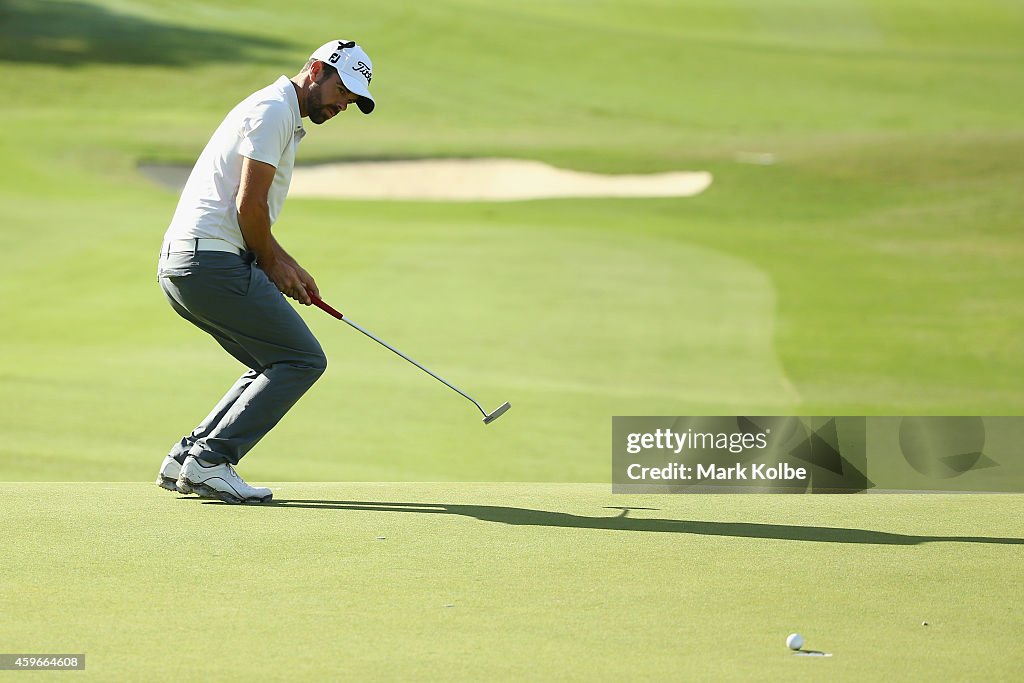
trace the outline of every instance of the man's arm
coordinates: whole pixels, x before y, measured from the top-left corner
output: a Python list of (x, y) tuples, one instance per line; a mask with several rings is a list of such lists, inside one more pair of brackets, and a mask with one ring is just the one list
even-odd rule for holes
[(238, 223), (247, 246), (256, 254), (256, 261), (283, 294), (309, 306), (311, 302), (307, 289), (319, 297), (318, 290), (314, 280), (279, 244), (271, 233), (268, 196), (276, 171), (275, 166), (243, 156), (241, 183), (236, 200)]

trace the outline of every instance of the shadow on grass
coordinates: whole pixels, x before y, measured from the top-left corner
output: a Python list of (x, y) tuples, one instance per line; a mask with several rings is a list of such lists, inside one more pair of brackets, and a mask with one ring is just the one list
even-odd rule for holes
[[(483, 521), (517, 525), (641, 532), (670, 533), (834, 543), (890, 545), (918, 545), (931, 542), (949, 542), (1024, 545), (1024, 539), (1014, 538), (966, 536), (919, 536), (861, 529), (734, 522), (724, 522), (637, 518), (628, 516), (628, 508), (615, 517), (592, 517), (558, 512), (499, 506), (464, 505), (420, 503), (311, 500), (276, 500), (271, 503), (251, 507), (389, 512), (454, 515), (469, 517)], [(227, 505), (218, 501), (202, 501), (207, 504)]]
[(288, 43), (264, 38), (164, 23), (136, 15), (117, 13), (97, 5), (63, 0), (0, 0), (0, 61), (43, 64), (71, 67), (93, 63), (183, 66), (220, 61), (235, 64), (247, 62), (267, 62), (279, 57), (272, 52), (289, 47)]

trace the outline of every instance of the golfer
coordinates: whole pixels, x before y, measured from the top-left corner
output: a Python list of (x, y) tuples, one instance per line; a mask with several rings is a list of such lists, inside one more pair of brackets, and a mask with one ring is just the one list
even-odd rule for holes
[(311, 293), (319, 295), (314, 279), (279, 243), (271, 231), (288, 193), (297, 147), (305, 135), (302, 118), (320, 125), (355, 104), (368, 115), (376, 104), (369, 90), (373, 66), (366, 52), (353, 42), (335, 39), (316, 50), (298, 74), (290, 79), (285, 76), (246, 98), (229, 113), (213, 135), (192, 170), (163, 241), (157, 277), (169, 304), (180, 316), (213, 337), (229, 354), (249, 368), (198, 426), (172, 448), (160, 467), (157, 484), (164, 488), (235, 503), (271, 501), (271, 489), (249, 486), (233, 468), (266, 435), (325, 371), (327, 360), (317, 340), (285, 296), (309, 306)]

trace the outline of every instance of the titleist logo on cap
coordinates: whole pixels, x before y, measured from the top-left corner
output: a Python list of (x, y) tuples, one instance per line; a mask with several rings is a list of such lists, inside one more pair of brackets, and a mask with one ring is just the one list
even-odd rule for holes
[(372, 72), (370, 67), (360, 60), (351, 69), (364, 76), (368, 84), (372, 81)]

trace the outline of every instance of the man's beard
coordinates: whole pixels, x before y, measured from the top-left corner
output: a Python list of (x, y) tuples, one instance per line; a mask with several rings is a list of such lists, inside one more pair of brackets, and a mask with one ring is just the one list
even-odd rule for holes
[(318, 125), (323, 123), (330, 118), (329, 113), (331, 111), (323, 106), (319, 84), (315, 84), (313, 88), (311, 88), (307, 102), (308, 116), (313, 123)]

